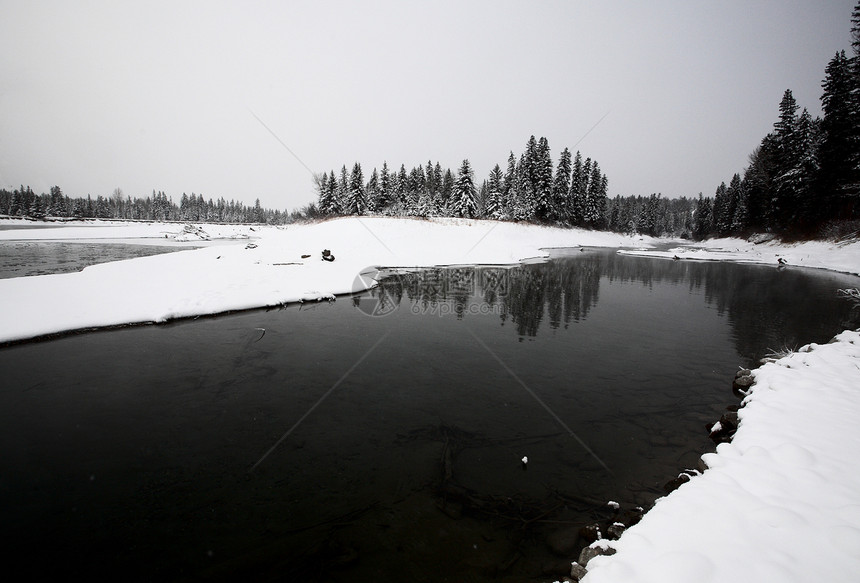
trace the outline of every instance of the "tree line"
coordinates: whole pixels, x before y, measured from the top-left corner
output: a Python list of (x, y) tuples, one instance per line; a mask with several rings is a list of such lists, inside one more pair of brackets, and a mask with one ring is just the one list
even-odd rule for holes
[(235, 200), (226, 201), (222, 196), (217, 201), (207, 200), (201, 195), (183, 193), (178, 205), (162, 191), (153, 191), (151, 196), (130, 198), (118, 188), (108, 197), (99, 195), (94, 199), (90, 196), (73, 198), (66, 195), (59, 186), (52, 187), (49, 193), (36, 194), (30, 187), (21, 185), (19, 189), (12, 190), (0, 189), (0, 214), (37, 219), (53, 218), (147, 220), (168, 221), (189, 221), (209, 223), (259, 223), (282, 224), (302, 215), (299, 211), (288, 213), (261, 207), (259, 198), (252, 207)]
[(785, 91), (779, 105), (779, 116), (772, 130), (749, 156), (749, 164), (742, 174), (734, 174), (728, 185), (722, 183), (711, 198), (700, 197), (696, 204), (695, 237), (743, 235), (753, 232), (769, 232), (790, 237), (836, 236), (860, 231), (860, 97), (860, 1), (853, 9), (851, 20), (852, 56), (847, 58), (845, 50), (837, 52), (825, 68), (821, 100), (823, 116), (813, 118), (807, 109), (800, 109), (790, 89)]
[(519, 158), (511, 151), (504, 170), (497, 163), (479, 186), (475, 184), (474, 172), (468, 159), (464, 159), (455, 175), (450, 168), (444, 170), (438, 161), (416, 166), (408, 171), (403, 163), (398, 171), (393, 171), (385, 161), (380, 171), (375, 167), (366, 181), (360, 163), (354, 163), (350, 172), (344, 164), (337, 176), (334, 171), (319, 175), (316, 180), (318, 199), (317, 212), (322, 216), (378, 214), (382, 215), (430, 217), (439, 216), (549, 222), (600, 229), (606, 226), (608, 180), (597, 162), (587, 157), (584, 161), (579, 151), (573, 158), (568, 147), (563, 150), (554, 170), (549, 144), (546, 138), (531, 136)]

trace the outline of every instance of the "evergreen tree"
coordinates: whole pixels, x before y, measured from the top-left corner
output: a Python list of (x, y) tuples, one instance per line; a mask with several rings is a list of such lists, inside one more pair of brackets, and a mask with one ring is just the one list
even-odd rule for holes
[[(595, 229), (599, 229), (603, 227), (605, 216), (606, 194), (606, 182), (596, 161), (591, 166), (591, 176), (589, 180), (585, 198), (585, 221), (588, 226)], [(590, 159), (585, 164), (589, 165)]]
[(366, 185), (365, 188), (368, 211), (371, 212), (379, 210), (377, 205), (379, 197), (379, 176), (376, 168), (374, 167), (371, 176)]
[[(317, 181), (318, 191), (318, 208), (320, 213), (324, 216), (334, 215), (337, 211), (337, 207), (335, 195), (336, 191), (330, 188), (329, 181), (329, 176), (324, 172)], [(334, 174), (332, 170), (332, 182), (334, 182)]]
[(338, 184), (337, 195), (338, 207), (341, 213), (347, 214), (351, 214), (349, 207), (349, 175), (345, 163), (342, 167)]
[(826, 77), (822, 84), (824, 92), (821, 98), (824, 117), (821, 126), (823, 135), (819, 154), (821, 169), (818, 179), (817, 189), (826, 204), (819, 210), (818, 217), (836, 216), (846, 219), (855, 217), (858, 211), (855, 202), (860, 194), (860, 78), (852, 68), (852, 61), (858, 61), (857, 56), (849, 60), (842, 50), (830, 62), (825, 71)]
[(379, 194), (377, 202), (378, 211), (384, 209), (390, 205), (392, 201), (392, 178), (389, 172), (387, 161), (384, 161), (380, 177), (379, 186)]
[(571, 165), (571, 155), (568, 148), (564, 148), (560, 157), (553, 184), (552, 195), (552, 213), (551, 218), (555, 220), (563, 220), (567, 218), (568, 214), (567, 203), (569, 190), (570, 190), (572, 166)]
[(734, 192), (735, 205), (735, 209), (732, 216), (732, 220), (730, 229), (733, 235), (741, 235), (747, 228), (749, 218), (747, 188), (737, 172), (733, 177), (729, 186), (730, 191)]
[(535, 217), (540, 220), (547, 220), (553, 218), (554, 214), (553, 203), (553, 168), (550, 150), (546, 137), (541, 137), (534, 152), (534, 158), (532, 162), (532, 187), (535, 202), (534, 207)]
[(502, 199), (502, 195), (504, 177), (500, 167), (497, 163), (490, 173), (487, 183), (487, 193), (485, 201), (484, 217), (495, 220), (503, 220), (505, 216)]
[(360, 164), (356, 162), (353, 167), (350, 177), (347, 196), (346, 213), (352, 215), (361, 215), (366, 214), (368, 207), (365, 189), (363, 174)]
[(476, 197), (477, 193), (473, 181), (473, 173), (468, 159), (464, 159), (462, 164), (459, 170), (453, 193), (452, 210), (455, 216), (470, 218), (474, 218), (478, 212)]
[(573, 163), (571, 174), (571, 185), (569, 191), (567, 203), (567, 220), (574, 226), (583, 226), (585, 219), (585, 186), (587, 183), (587, 177), (582, 159), (581, 153), (577, 150)]
[(705, 198), (700, 194), (695, 208), (694, 225), (694, 238), (698, 240), (703, 240), (711, 234), (712, 230), (712, 204), (710, 198)]
[(504, 176), (504, 180), (502, 188), (502, 204), (506, 218), (512, 218), (512, 209), (515, 201), (518, 196), (518, 192), (519, 184), (517, 174), (517, 162), (513, 152), (511, 151), (508, 158), (507, 168)]

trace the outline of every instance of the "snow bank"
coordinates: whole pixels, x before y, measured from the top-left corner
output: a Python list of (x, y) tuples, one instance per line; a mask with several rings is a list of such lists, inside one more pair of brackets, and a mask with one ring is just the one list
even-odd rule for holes
[(616, 549), (616, 554), (590, 559), (584, 583), (652, 582), (656, 583), (796, 581), (854, 582), (860, 572), (860, 459), (860, 332), (846, 331), (826, 345), (809, 344), (793, 354), (754, 370), (755, 383), (740, 412), (740, 425), (732, 442), (718, 445), (716, 452), (702, 456), (709, 469), (656, 503), (639, 524), (629, 528), (617, 542), (599, 541)]
[[(369, 279), (359, 274), (375, 272), (374, 267), (419, 267), (462, 264), (511, 264), (548, 255), (546, 248), (584, 246), (616, 247), (648, 244), (647, 240), (606, 233), (486, 221), (449, 219), (427, 220), (364, 217), (339, 219), (288, 228), (202, 225), (208, 238), (251, 237), (238, 243), (90, 266), (79, 273), (28, 277), (0, 280), (0, 299), (16, 307), (0, 328), (0, 342), (21, 340), (59, 332), (132, 323), (163, 322), (172, 319), (326, 298), (364, 290)], [(200, 231), (177, 224), (99, 222), (49, 228), (0, 231), (0, 240), (59, 240), (156, 238), (201, 240)], [(321, 261), (322, 249), (330, 249), (337, 259), (333, 262)]]
[(793, 266), (826, 269), (860, 276), (860, 241), (842, 244), (823, 241), (812, 241), (790, 244), (773, 241), (757, 244), (743, 239), (723, 238), (707, 240), (700, 243), (687, 244), (664, 251), (649, 249), (623, 250), (623, 254), (686, 260), (709, 260)]
[(178, 223), (118, 221), (102, 220), (52, 222), (40, 222), (17, 219), (0, 219), (0, 225), (10, 230), (0, 230), (0, 240), (31, 241), (67, 241), (120, 240), (153, 244), (153, 240), (166, 240), (170, 242), (182, 242), (221, 239), (244, 239), (255, 235), (261, 231), (273, 227), (223, 224), (185, 225)]

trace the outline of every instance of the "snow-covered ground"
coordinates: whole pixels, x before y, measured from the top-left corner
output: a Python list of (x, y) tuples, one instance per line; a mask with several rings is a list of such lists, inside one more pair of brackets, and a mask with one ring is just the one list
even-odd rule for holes
[[(320, 298), (364, 289), (377, 267), (412, 267), (460, 264), (508, 264), (547, 256), (547, 248), (580, 246), (637, 247), (635, 253), (679, 259), (744, 261), (810, 267), (860, 274), (860, 245), (751, 243), (733, 239), (662, 251), (647, 249), (659, 241), (602, 233), (480, 221), (350, 218), (278, 229), (202, 225), (203, 233), (177, 224), (70, 225), (48, 229), (0, 230), (0, 240), (164, 239), (168, 242), (203, 236), (228, 239), (249, 237), (235, 243), (92, 266), (78, 273), (0, 280), (0, 301), (16, 308), (7, 312), (0, 330), (0, 342), (89, 327), (148, 322)], [(732, 442), (703, 457), (708, 469), (662, 499), (617, 541), (595, 543), (615, 548), (616, 554), (590, 559), (585, 583), (672, 582), (856, 581), (860, 566), (860, 423), (860, 332), (845, 331), (828, 345), (810, 345), (752, 372), (756, 381), (739, 414), (740, 426)], [(330, 249), (336, 261), (321, 261), (321, 250)]]
[[(209, 239), (242, 239), (235, 243), (90, 266), (77, 273), (35, 276), (0, 280), (0, 300), (16, 309), (8, 314), (0, 328), (0, 342), (21, 340), (60, 332), (133, 323), (164, 322), (172, 319), (327, 298), (335, 295), (360, 291), (373, 284), (374, 267), (419, 267), (462, 264), (514, 264), (524, 260), (547, 257), (547, 248), (585, 246), (624, 247), (648, 245), (649, 240), (605, 233), (473, 220), (442, 219), (424, 220), (367, 217), (342, 219), (285, 227), (98, 222), (53, 224), (37, 229), (32, 222), (17, 222), (29, 228), (0, 230), (0, 240), (92, 240), (152, 243), (156, 241), (176, 242)], [(330, 249), (336, 260), (331, 262), (321, 260), (322, 250)], [(4, 220), (0, 226), (17, 224), (12, 220)]]
[(799, 267), (818, 268), (860, 275), (860, 242), (855, 242), (839, 244), (825, 241), (812, 241), (789, 244), (785, 244), (775, 240), (756, 244), (746, 240), (733, 238), (711, 239), (697, 243), (685, 243), (669, 250), (645, 249), (634, 249), (620, 251), (626, 254), (684, 260), (719, 261), (730, 261), (744, 263), (758, 263)]

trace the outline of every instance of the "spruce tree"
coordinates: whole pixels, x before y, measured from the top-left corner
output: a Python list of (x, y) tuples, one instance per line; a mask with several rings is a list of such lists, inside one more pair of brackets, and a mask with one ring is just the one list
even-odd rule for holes
[(392, 178), (389, 172), (387, 161), (384, 161), (379, 182), (379, 193), (377, 201), (378, 210), (382, 210), (386, 208), (391, 204), (392, 192)]
[(487, 183), (487, 193), (485, 201), (484, 217), (495, 220), (501, 220), (505, 218), (503, 203), (503, 193), (502, 195), (504, 177), (500, 167), (497, 163), (490, 173)]
[(462, 164), (459, 170), (456, 182), (454, 186), (452, 210), (455, 216), (469, 218), (474, 218), (478, 212), (476, 197), (477, 193), (473, 181), (473, 173), (468, 159), (464, 159)]
[(567, 204), (568, 194), (570, 189), (572, 168), (571, 163), (571, 155), (568, 148), (564, 148), (560, 157), (558, 165), (555, 174), (552, 192), (552, 213), (551, 218), (555, 220), (563, 220), (568, 216)]
[(587, 180), (581, 154), (578, 150), (573, 161), (571, 173), (571, 182), (567, 204), (567, 220), (574, 226), (582, 226), (584, 223), (585, 211), (585, 184), (587, 184)]
[(816, 189), (825, 202), (825, 208), (819, 209), (821, 217), (837, 216), (847, 220), (856, 214), (854, 202), (860, 194), (860, 78), (852, 65), (856, 66), (858, 56), (848, 59), (843, 50), (831, 60), (825, 71), (826, 77), (822, 84), (824, 92), (821, 98), (824, 117), (821, 124), (822, 140), (819, 156), (821, 168)]
[(547, 220), (553, 218), (553, 172), (551, 154), (547, 139), (541, 136), (537, 144), (532, 162), (532, 187), (534, 194), (534, 209), (535, 217), (539, 220)]
[(347, 196), (346, 209), (346, 214), (353, 215), (361, 215), (366, 213), (368, 209), (363, 174), (360, 164), (356, 162), (353, 167), (350, 177)]

